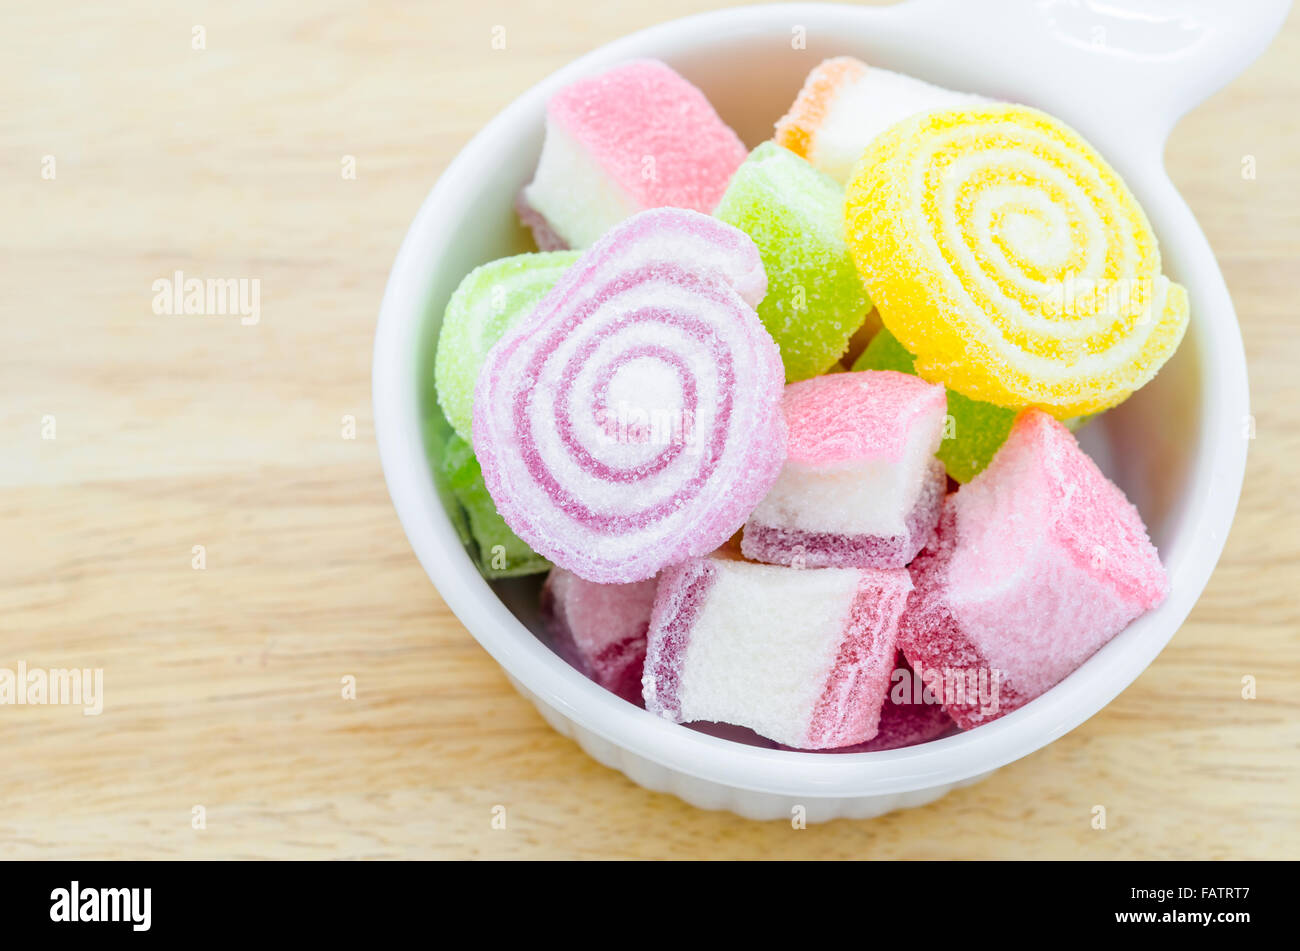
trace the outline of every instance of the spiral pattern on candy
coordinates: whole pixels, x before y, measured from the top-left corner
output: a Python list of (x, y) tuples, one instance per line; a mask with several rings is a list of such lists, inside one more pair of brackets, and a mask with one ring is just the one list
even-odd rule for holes
[(846, 193), (846, 234), (850, 250), (886, 327), (916, 358), (916, 372), (968, 397), (1012, 408), (1036, 406), (1062, 419), (1115, 406), (1151, 378), (1176, 349), (1189, 319), (1186, 291), (1163, 276), (1157, 244), (1145, 214), (1116, 172), (1072, 128), (1028, 107), (1001, 105), (926, 113), (901, 122), (874, 140), (861, 158)]
[(732, 536), (775, 480), (785, 455), (785, 426), (780, 410), (784, 373), (778, 350), (753, 310), (767, 288), (758, 250), (743, 232), (696, 212), (665, 208), (643, 212), (611, 230), (575, 263), (537, 308), (490, 351), (476, 387), (472, 436), (487, 486), (505, 522), (538, 552), (589, 581), (608, 583), (649, 579), (665, 566), (712, 550)]

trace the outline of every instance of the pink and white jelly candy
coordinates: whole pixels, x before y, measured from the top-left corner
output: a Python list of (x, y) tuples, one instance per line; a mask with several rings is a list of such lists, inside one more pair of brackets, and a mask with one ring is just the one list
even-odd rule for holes
[(651, 578), (665, 566), (713, 551), (733, 534), (776, 479), (785, 455), (786, 437), (780, 402), (784, 373), (777, 348), (753, 310), (767, 285), (756, 247), (745, 233), (697, 212), (665, 208), (642, 212), (612, 230), (567, 270), (552, 291), (490, 351), (476, 385), (472, 437), (487, 488), (504, 520), (538, 554), (590, 581), (619, 584)]
[(783, 745), (805, 749), (827, 749), (864, 742), (875, 737), (896, 654), (897, 623), (912, 585), (906, 569), (795, 569), (715, 557), (693, 560), (666, 570), (661, 577), (649, 631), (643, 687), (647, 710), (676, 722), (713, 721), (742, 725)]
[(601, 584), (587, 581), (562, 568), (554, 568), (547, 577), (541, 596), (543, 618), (554, 649), (570, 663), (602, 687), (639, 706), (643, 704), (641, 686), (642, 671), (646, 650), (646, 638), (657, 585), (656, 579), (626, 584)]
[(1166, 574), (1137, 511), (1082, 450), (1066, 427), (1041, 411), (1029, 410), (1018, 416), (1008, 439), (985, 470), (946, 500), (935, 540), (910, 566), (916, 586), (900, 626), (899, 644), (912, 665), (945, 683), (945, 709), (965, 730), (1015, 710), (1057, 684), (1134, 619), (1163, 601), (1168, 589)]
[(525, 224), (531, 226), (542, 250), (587, 247), (614, 225), (641, 210), (669, 206), (711, 213), (748, 152), (738, 137), (719, 117), (701, 91), (664, 64), (652, 59), (626, 63), (561, 89), (548, 103), (544, 145), (533, 181), (522, 190), (516, 205)]
[(945, 388), (914, 376), (890, 371), (867, 371), (822, 376), (786, 386), (782, 404), (789, 434), (787, 460), (775, 484), (746, 522), (741, 551), (751, 559), (800, 567), (860, 567), (893, 568), (906, 566), (932, 537), (947, 486), (944, 468), (934, 455), (943, 436), (946, 413)]

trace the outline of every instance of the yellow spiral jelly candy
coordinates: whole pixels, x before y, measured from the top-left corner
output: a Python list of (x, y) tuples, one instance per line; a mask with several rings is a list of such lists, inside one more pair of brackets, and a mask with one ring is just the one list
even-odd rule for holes
[(1072, 129), (1039, 111), (1012, 104), (929, 112), (904, 120), (873, 140), (859, 160), (846, 194), (846, 235), (849, 249), (886, 327), (915, 356), (918, 374), (973, 399), (1013, 408), (1035, 406), (1061, 419), (1106, 410), (1149, 381), (1178, 346), (1189, 318), (1186, 290), (1162, 276), (1159, 250), (1145, 214), (1116, 172)]

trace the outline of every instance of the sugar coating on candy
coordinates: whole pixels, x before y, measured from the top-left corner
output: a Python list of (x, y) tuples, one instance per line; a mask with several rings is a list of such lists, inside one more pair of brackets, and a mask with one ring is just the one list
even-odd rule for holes
[[(865, 532), (823, 531), (768, 524), (753, 516), (746, 525), (742, 544), (745, 557), (762, 562), (803, 568), (848, 567), (894, 568), (906, 566), (932, 538), (943, 503), (947, 482), (943, 464), (933, 459), (922, 478), (917, 498), (905, 515), (901, 531), (889, 534)], [(826, 496), (826, 487), (819, 487), (816, 496)]]
[(836, 753), (863, 753), (897, 749), (929, 742), (953, 732), (957, 726), (944, 709), (939, 698), (928, 693), (900, 652), (890, 679), (891, 685), (883, 705), (876, 735), (866, 742), (826, 751)]
[(915, 358), (918, 374), (972, 399), (1010, 408), (1038, 407), (1061, 419), (1097, 412), (1117, 404), (1152, 378), (1180, 343), (1189, 317), (1186, 291), (1162, 275), (1160, 256), (1148, 219), (1117, 173), (1073, 130), (1048, 115), (1023, 106), (998, 105), (924, 113), (896, 124), (869, 143), (846, 190), (847, 243), (885, 326)]
[(859, 157), (871, 140), (894, 124), (919, 112), (976, 105), (989, 101), (982, 97), (942, 88), (902, 74), (872, 67), (852, 57), (836, 57), (822, 62), (811, 71), (789, 112), (776, 123), (775, 142), (810, 160), (815, 167), (842, 184), (848, 181)]
[(753, 309), (766, 287), (758, 251), (745, 233), (697, 212), (665, 208), (642, 212), (612, 230), (569, 269), (543, 301), (492, 349), (480, 374), (474, 404), (473, 439), (488, 488), (506, 522), (538, 552), (589, 581), (617, 583), (647, 579), (667, 565), (710, 552), (736, 532), (775, 479), (785, 455), (785, 425), (780, 409), (783, 373), (778, 351)]
[(738, 137), (719, 117), (701, 91), (660, 61), (638, 59), (569, 85), (554, 95), (547, 105), (545, 142), (534, 179), (523, 191), (521, 201), (527, 224), (535, 214), (546, 225), (538, 246), (554, 247), (557, 240), (572, 248), (586, 248), (615, 224), (643, 209), (667, 206), (710, 212), (718, 202), (731, 175), (745, 158), (746, 150)]
[(746, 556), (760, 561), (804, 567), (900, 568), (910, 562), (932, 536), (946, 488), (944, 468), (933, 456), (943, 437), (946, 405), (943, 387), (929, 384), (915, 376), (889, 371), (867, 371), (824, 376), (786, 386), (782, 404), (788, 432), (788, 455), (779, 478), (746, 522), (741, 548)]
[[(968, 482), (986, 466), (1007, 437), (1017, 411), (970, 399), (957, 392), (949, 392), (947, 396), (948, 412), (951, 422), (937, 453), (948, 474), (961, 483)], [(891, 370), (915, 375), (914, 357), (883, 327), (851, 368), (856, 371), (875, 370)]]
[[(944, 711), (963, 729), (970, 729), (1019, 708), (1033, 698), (1019, 689), (1005, 670), (994, 666), (949, 609), (947, 597), (947, 575), (957, 543), (958, 534), (951, 495), (945, 505), (933, 540), (908, 567), (915, 585), (899, 625), (898, 643), (909, 662), (937, 672), (940, 678), (937, 688), (944, 698)], [(979, 685), (982, 676), (986, 687), (985, 702), (980, 702)], [(955, 692), (960, 684), (962, 696)]]
[(768, 282), (768, 292), (756, 310), (780, 349), (788, 381), (800, 380), (825, 372), (846, 350), (850, 337), (862, 324), (871, 306), (843, 237), (844, 196), (842, 186), (814, 169), (807, 161), (770, 141), (757, 147), (735, 173), (715, 211), (714, 216), (747, 232), (759, 248)]
[(440, 331), (434, 369), (437, 396), (444, 415), (464, 441), (471, 438), (473, 391), (483, 362), (492, 346), (549, 292), (566, 268), (579, 258), (579, 252), (566, 252), (522, 254), (494, 261), (474, 269), (461, 282), (448, 302)]
[(544, 622), (557, 652), (596, 683), (634, 704), (643, 705), (641, 686), (642, 671), (646, 650), (646, 638), (657, 585), (656, 579), (626, 584), (602, 584), (589, 582), (561, 568), (554, 568), (548, 576), (541, 595)]
[(875, 460), (900, 462), (916, 448), (918, 433), (924, 436), (922, 443), (938, 442), (933, 437), (941, 434), (945, 398), (943, 388), (907, 374), (888, 372), (865, 372), (824, 377), (787, 386), (782, 393), (782, 409), (786, 419), (799, 424), (789, 435), (788, 458), (792, 463), (819, 468)]
[(499, 514), (484, 484), (482, 472), (469, 443), (452, 433), (444, 447), (440, 462), (441, 470), (448, 486), (464, 513), (464, 519), (459, 521), (459, 527), (466, 529), (475, 549), (480, 572), (490, 578), (512, 577), (545, 572), (551, 564), (535, 552), (510, 529)]
[(676, 722), (713, 721), (742, 725), (780, 744), (805, 749), (827, 749), (863, 742), (875, 736), (895, 657), (897, 623), (912, 584), (906, 570), (824, 569), (800, 570), (719, 558), (704, 558), (673, 566), (661, 576), (649, 631), (643, 687), (647, 710)]
[(904, 663), (894, 671), (907, 675), (907, 679), (891, 678), (891, 687), (883, 707), (877, 734), (865, 743), (845, 750), (855, 752), (872, 752), (902, 748), (928, 742), (955, 731), (955, 723), (940, 703), (926, 700), (923, 689), (915, 689), (909, 682), (915, 678)]
[(1014, 710), (1062, 680), (1136, 617), (1159, 604), (1166, 596), (1169, 581), (1137, 511), (1082, 451), (1067, 429), (1048, 415), (1032, 409), (1019, 415), (1007, 440), (986, 470), (947, 499), (935, 542), (910, 565), (916, 587), (900, 627), (900, 644), (910, 663), (922, 668), (998, 673), (997, 709), (970, 702), (946, 705), (949, 713), (965, 729)]

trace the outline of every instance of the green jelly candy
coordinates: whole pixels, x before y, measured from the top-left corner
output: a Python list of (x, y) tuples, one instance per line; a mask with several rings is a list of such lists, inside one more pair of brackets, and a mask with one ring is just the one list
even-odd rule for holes
[(441, 472), (466, 517), (461, 524), (466, 526), (477, 550), (479, 570), (488, 578), (502, 578), (546, 572), (552, 566), (546, 559), (536, 553), (513, 532), (498, 513), (483, 481), (481, 468), (468, 442), (453, 433), (442, 450)]
[(426, 406), (422, 421), (423, 441), (433, 475), (438, 498), (463, 544), (468, 547), (473, 541), (466, 514), (450, 487), (441, 462), (448, 441), (457, 437), (437, 404), (431, 377), (424, 383)]
[(872, 305), (844, 241), (844, 192), (838, 183), (795, 154), (769, 141), (757, 147), (738, 168), (714, 213), (715, 217), (744, 231), (756, 242), (768, 280), (768, 290), (756, 311), (780, 349), (788, 383), (824, 373), (846, 350), (850, 337), (862, 325)]
[[(1016, 411), (966, 397), (948, 389), (948, 412), (951, 422), (945, 426), (944, 438), (937, 453), (952, 478), (963, 484), (984, 469), (1007, 437), (1016, 415)], [(852, 370), (891, 370), (915, 375), (914, 358), (887, 329), (882, 328), (853, 365)]]
[(473, 395), (478, 375), (489, 350), (550, 291), (564, 271), (581, 256), (578, 250), (522, 254), (494, 261), (476, 268), (463, 279), (449, 300), (440, 333), (434, 367), (435, 382), (439, 404), (457, 434), (467, 441), (471, 439)]

